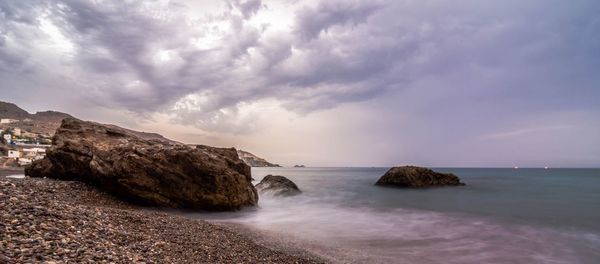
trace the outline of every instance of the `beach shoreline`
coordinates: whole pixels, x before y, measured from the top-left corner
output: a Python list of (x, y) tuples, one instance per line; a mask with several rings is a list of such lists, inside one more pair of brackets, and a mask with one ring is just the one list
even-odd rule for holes
[(327, 262), (305, 250), (280, 247), (269, 247), (257, 232), (232, 226), (184, 217), (151, 208), (140, 207), (120, 201), (111, 196), (83, 183), (39, 178), (10, 179), (4, 176), (14, 174), (15, 171), (0, 170), (0, 235), (0, 262), (99, 262), (130, 263), (134, 262), (157, 263), (322, 263)]
[(0, 178), (4, 178), (6, 176), (15, 175), (24, 174), (24, 170), (23, 168), (15, 167), (0, 167)]

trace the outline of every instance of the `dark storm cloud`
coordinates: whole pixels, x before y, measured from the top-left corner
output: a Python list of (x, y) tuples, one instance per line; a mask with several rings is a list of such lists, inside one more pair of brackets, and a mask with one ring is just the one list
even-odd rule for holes
[(26, 73), (30, 71), (30, 67), (26, 63), (29, 54), (19, 52), (11, 49), (8, 38), (13, 38), (15, 42), (28, 42), (27, 36), (18, 31), (22, 28), (32, 27), (38, 24), (37, 19), (45, 5), (31, 1), (2, 1), (0, 4), (0, 70), (15, 73)]
[[(161, 41), (172, 34), (168, 24), (148, 16), (137, 4), (121, 4), (114, 2), (108, 6), (103, 6), (83, 1), (64, 1), (62, 6), (56, 7), (56, 12), (61, 15), (62, 28), (72, 36), (77, 36), (73, 39), (78, 45), (78, 59), (83, 66), (93, 71), (92, 74), (100, 74), (113, 73), (117, 71), (128, 71), (133, 78), (141, 80), (150, 86), (156, 92), (151, 96), (137, 94), (132, 96), (120, 87), (115, 87), (108, 91), (118, 103), (135, 108), (150, 110), (154, 110), (153, 107), (162, 103), (165, 99), (160, 91), (164, 88), (168, 88), (156, 74), (156, 69), (149, 64), (149, 59), (147, 55), (152, 44)], [(178, 90), (171, 91), (174, 96), (179, 96)], [(115, 86), (122, 86), (122, 83), (116, 83)]]
[[(190, 40), (207, 32), (195, 31), (184, 18), (173, 15), (177, 10), (147, 9), (140, 3), (124, 4), (119, 1), (100, 4), (83, 1), (61, 1), (61, 5), (53, 7), (53, 11), (60, 16), (56, 20), (78, 46), (76, 60), (93, 75), (114, 74), (109, 78), (115, 78), (112, 87), (106, 86), (100, 90), (109, 98), (101, 97), (101, 101), (109, 101), (134, 111), (156, 111), (187, 94), (211, 89), (228, 77), (229, 72), (233, 70), (235, 60), (246, 53), (247, 48), (255, 45), (260, 32), (244, 26), (242, 18), (229, 14), (217, 18), (230, 24), (232, 30), (231, 34), (224, 37), (226, 42), (211, 50), (197, 50), (190, 44)], [(162, 51), (168, 52), (170, 56), (179, 59), (180, 63), (172, 68), (154, 64), (156, 53)], [(232, 5), (239, 8), (245, 18), (257, 12), (261, 1), (237, 2)], [(122, 87), (132, 83), (142, 87), (134, 92)], [(206, 112), (214, 109), (202, 109)], [(181, 5), (180, 9), (187, 8)]]
[(326, 31), (330, 28), (336, 25), (350, 24), (354, 25), (365, 22), (369, 15), (376, 11), (377, 9), (383, 7), (370, 2), (342, 1), (322, 1), (317, 7), (311, 8), (303, 8), (299, 11), (296, 14), (297, 23), (296, 32), (302, 37), (309, 40), (318, 36), (322, 31)]
[[(473, 1), (454, 2), (450, 3), (425, 1), (426, 5), (413, 2), (396, 2), (390, 3), (365, 19), (363, 23), (349, 27), (341, 27), (304, 45), (312, 68), (306, 75), (290, 81), (300, 87), (313, 87), (319, 84), (340, 84), (365, 82), (365, 87), (358, 85), (356, 90), (358, 97), (345, 97), (335, 93), (336, 89), (331, 89), (318, 94), (333, 92), (332, 98), (359, 99), (364, 95), (359, 92), (377, 93), (384, 89), (401, 89), (431, 77), (441, 80), (432, 91), (423, 92), (443, 93), (447, 85), (457, 97), (475, 95), (501, 103), (526, 100), (528, 105), (523, 108), (594, 107), (590, 98), (598, 98), (598, 90), (593, 87), (599, 83), (598, 75), (592, 73), (599, 58), (597, 41), (590, 39), (590, 32), (598, 32), (598, 23), (593, 14), (598, 11), (599, 5), (590, 1), (567, 7), (562, 2), (533, 1), (522, 3), (509, 2), (498, 5)], [(298, 22), (298, 26), (307, 25), (308, 30), (296, 30), (300, 32), (321, 32), (309, 23)], [(309, 21), (319, 15), (312, 14), (305, 17)], [(537, 17), (543, 8), (545, 16)]]
[(167, 112), (176, 115), (178, 122), (205, 125), (203, 120), (218, 119), (220, 109), (229, 109), (228, 113), (238, 113), (237, 104), (269, 98), (280, 100), (284, 106), (294, 111), (305, 113), (346, 103), (366, 100), (399, 90), (419, 87), (424, 97), (437, 94), (452, 99), (458, 109), (476, 100), (519, 111), (531, 109), (597, 107), (599, 76), (595, 72), (600, 64), (600, 23), (597, 15), (600, 9), (597, 1), (461, 1), (320, 1), (314, 4), (295, 1), (288, 12), (292, 23), (287, 29), (270, 30), (277, 21), (260, 24), (249, 23), (254, 17), (272, 9), (262, 1), (227, 1), (224, 9), (192, 20), (184, 14), (191, 3), (180, 2), (163, 5), (144, 2), (98, 1), (5, 1), (1, 3), (0, 66), (3, 71), (34, 64), (30, 54), (6, 43), (26, 43), (28, 37), (36, 36), (41, 17), (52, 21), (75, 47), (64, 66), (72, 70), (67, 75), (87, 86), (81, 88), (82, 97), (94, 104), (125, 109), (139, 113)]

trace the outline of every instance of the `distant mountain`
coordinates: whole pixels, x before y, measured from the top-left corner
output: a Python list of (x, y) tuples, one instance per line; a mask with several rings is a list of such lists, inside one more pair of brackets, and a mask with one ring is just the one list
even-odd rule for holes
[(0, 101), (0, 118), (17, 119), (21, 119), (30, 118), (31, 115), (26, 111), (22, 109), (16, 105), (12, 103), (4, 102)]
[(54, 111), (48, 111), (38, 112), (34, 114), (31, 114), (14, 104), (0, 101), (0, 119), (14, 119), (20, 121), (9, 124), (2, 124), (2, 127), (17, 127), (29, 132), (41, 134), (53, 135), (56, 130), (60, 125), (63, 119), (73, 116), (65, 113)]
[(252, 167), (281, 167), (280, 165), (271, 163), (262, 158), (259, 157), (249, 152), (241, 150), (237, 150), (239, 158), (243, 160), (246, 164)]

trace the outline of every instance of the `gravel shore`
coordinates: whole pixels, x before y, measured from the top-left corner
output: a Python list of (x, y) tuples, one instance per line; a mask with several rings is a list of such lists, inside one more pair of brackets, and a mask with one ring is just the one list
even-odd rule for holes
[(25, 171), (21, 168), (8, 168), (0, 167), (0, 179), (4, 176), (12, 175), (23, 174), (24, 172)]
[[(0, 176), (0, 263), (323, 263), (322, 260), (307, 253), (303, 255), (294, 255), (259, 244), (250, 235), (237, 231), (233, 228), (138, 207), (122, 202), (83, 183), (34, 178), (10, 179)], [(1, 172), (0, 175), (14, 174)]]

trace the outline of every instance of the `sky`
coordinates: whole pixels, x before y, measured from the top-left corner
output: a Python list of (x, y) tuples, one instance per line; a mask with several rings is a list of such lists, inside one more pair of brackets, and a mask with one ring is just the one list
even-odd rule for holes
[(388, 0), (330, 0), (130, 1), (76, 0), (20, 1), (0, 0), (0, 100), (12, 102), (31, 112), (46, 110), (64, 111), (82, 119), (115, 124), (132, 129), (155, 132), (182, 142), (241, 148), (282, 165), (304, 164), (308, 166), (388, 166), (409, 164), (438, 167), (543, 167), (600, 167), (600, 1), (594, 0)]

